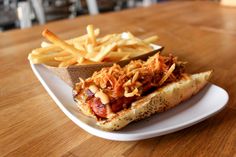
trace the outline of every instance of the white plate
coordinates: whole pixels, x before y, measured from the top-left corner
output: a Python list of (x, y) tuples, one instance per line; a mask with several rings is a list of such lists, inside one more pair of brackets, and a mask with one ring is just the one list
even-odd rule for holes
[(103, 138), (112, 140), (123, 141), (131, 141), (145, 139), (153, 137), (159, 136), (177, 131), (190, 126), (204, 120), (209, 117), (223, 109), (227, 103), (228, 99), (228, 95), (225, 90), (215, 85), (211, 84), (204, 88), (201, 92), (194, 96), (189, 100), (166, 112), (157, 114), (147, 119), (137, 122), (132, 123), (123, 129), (119, 131), (110, 132), (104, 131), (97, 127), (94, 120), (83, 115), (77, 108), (72, 96), (72, 91), (71, 87), (70, 87), (42, 65), (37, 65), (31, 64), (32, 69), (39, 80), (42, 84), (46, 90), (56, 103), (63, 112), (75, 123), (83, 129), (93, 135)]

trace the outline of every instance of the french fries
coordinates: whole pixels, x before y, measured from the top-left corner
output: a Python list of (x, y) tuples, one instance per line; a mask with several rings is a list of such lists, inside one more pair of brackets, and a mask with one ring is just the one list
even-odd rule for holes
[(88, 25), (86, 29), (87, 34), (64, 41), (52, 32), (46, 29), (42, 32), (43, 37), (44, 37), (50, 42), (43, 41), (40, 48), (35, 49), (28, 55), (28, 59), (35, 64), (43, 64), (58, 67), (67, 67), (73, 65), (87, 64), (91, 64), (105, 62), (115, 62), (135, 57), (144, 54), (153, 50), (150, 44), (156, 41), (159, 38), (156, 36), (152, 36), (142, 40), (136, 37), (130, 32), (126, 32), (118, 34), (109, 34), (99, 38), (100, 29), (94, 29), (94, 25)]

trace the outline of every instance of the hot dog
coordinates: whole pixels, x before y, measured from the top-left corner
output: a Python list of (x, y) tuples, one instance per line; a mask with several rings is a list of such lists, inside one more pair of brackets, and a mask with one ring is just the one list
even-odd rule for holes
[[(74, 87), (74, 98), (82, 112), (89, 116), (94, 117), (102, 128), (108, 130), (117, 130), (125, 126), (129, 123), (142, 117), (150, 116), (152, 114), (166, 110), (194, 94), (198, 91), (205, 85), (211, 74), (211, 72), (204, 73), (206, 76), (197, 79), (197, 80), (201, 79), (199, 84), (197, 84), (191, 75), (185, 73), (184, 66), (184, 62), (177, 61), (177, 57), (171, 55), (167, 56), (163, 56), (158, 53), (147, 60), (148, 61), (136, 60), (132, 61), (124, 67), (115, 64), (111, 67), (104, 68), (99, 71), (94, 73), (90, 78), (83, 80)], [(150, 94), (157, 93), (154, 97), (158, 97), (158, 91), (162, 90), (174, 84), (174, 87), (180, 86), (180, 92), (184, 92), (181, 88), (189, 90), (189, 94), (182, 93), (182, 98), (172, 102), (172, 104), (162, 106), (164, 110), (160, 108), (153, 111), (141, 111), (144, 113), (137, 113), (137, 115), (133, 115), (128, 119), (124, 114), (128, 115), (134, 111), (134, 104), (145, 99), (148, 107), (151, 103), (154, 108), (156, 104), (152, 104)], [(186, 84), (187, 88), (183, 87), (178, 83)], [(116, 119), (121, 119), (121, 121), (115, 123)], [(176, 97), (173, 92), (173, 95), (171, 99)], [(146, 100), (149, 96), (151, 100)], [(142, 106), (137, 109), (143, 108)], [(127, 120), (124, 119), (125, 116)]]

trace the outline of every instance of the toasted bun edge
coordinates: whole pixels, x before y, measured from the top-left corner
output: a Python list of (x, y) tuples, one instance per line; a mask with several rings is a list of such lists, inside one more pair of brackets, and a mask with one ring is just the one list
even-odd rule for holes
[(119, 112), (112, 117), (106, 120), (96, 122), (98, 126), (99, 125), (102, 129), (110, 131), (117, 130), (118, 130), (124, 127), (130, 123), (137, 120), (143, 119), (149, 117), (153, 114), (165, 111), (179, 104), (183, 101), (191, 97), (200, 91), (207, 83), (211, 76), (212, 72), (213, 71), (208, 71), (204, 72), (195, 74), (189, 76), (189, 78), (184, 78), (176, 82), (171, 83), (153, 92), (148, 95), (137, 101), (132, 103), (130, 108)]

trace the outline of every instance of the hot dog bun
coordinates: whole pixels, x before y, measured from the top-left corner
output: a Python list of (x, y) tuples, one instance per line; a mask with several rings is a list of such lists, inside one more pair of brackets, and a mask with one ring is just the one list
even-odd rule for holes
[(179, 81), (168, 84), (137, 101), (132, 103), (130, 108), (121, 111), (116, 113), (115, 115), (105, 120), (98, 120), (97, 125), (101, 127), (102, 129), (111, 131), (114, 130), (118, 130), (124, 127), (130, 123), (134, 121), (135, 121), (149, 117), (153, 114), (160, 112), (163, 112), (179, 104), (183, 101), (189, 98), (199, 92), (207, 83), (211, 75), (212, 71), (206, 71), (208, 72), (204, 72), (196, 74), (191, 75), (187, 78), (183, 78)]

